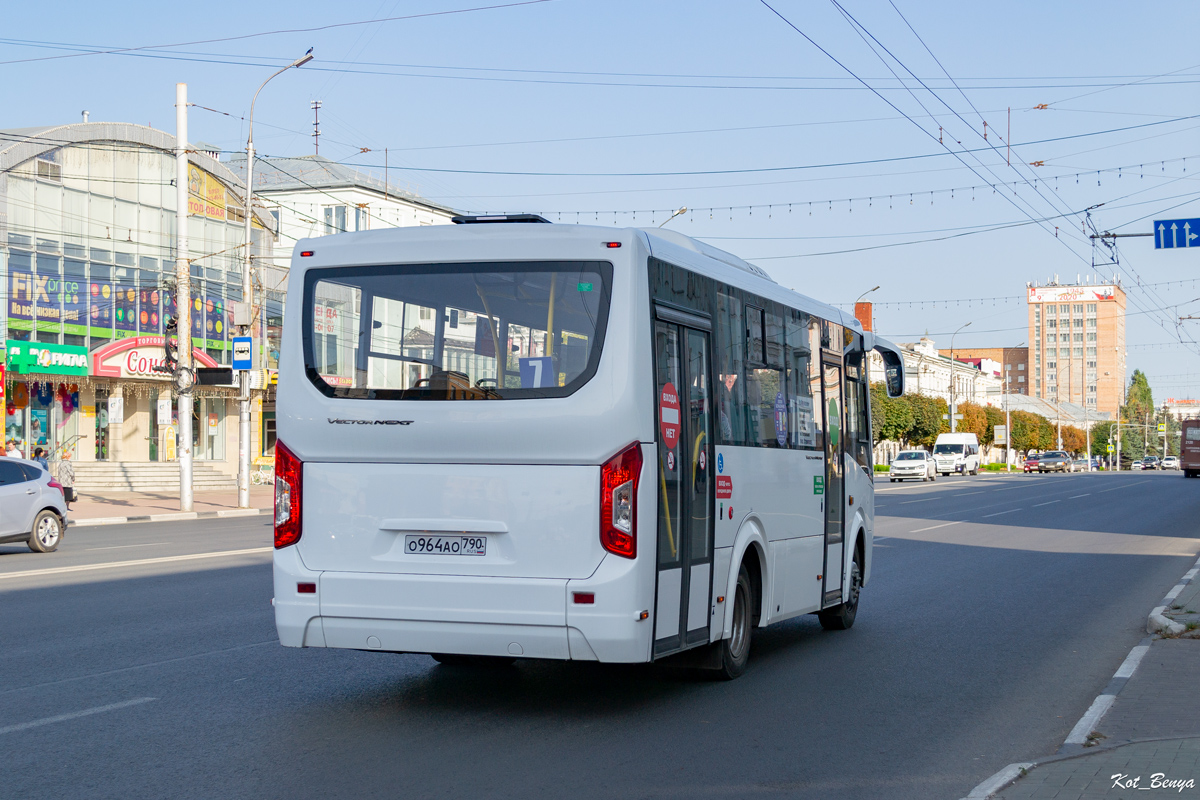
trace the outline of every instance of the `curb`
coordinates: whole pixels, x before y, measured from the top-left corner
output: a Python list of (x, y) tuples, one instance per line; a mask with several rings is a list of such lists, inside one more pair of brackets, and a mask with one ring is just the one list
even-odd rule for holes
[[(1153, 738), (1105, 746), (1085, 748), (1087, 738), (1112, 706), (1120, 692), (1132, 677), (1153, 640), (1153, 636), (1148, 636), (1133, 647), (1101, 694), (1096, 698), (1068, 735), (1059, 751), (1055, 755), (1033, 761), (1010, 764), (975, 787), (963, 800), (986, 800), (1002, 789), (1014, 783), (1030, 771), (1042, 765), (1063, 760), (1084, 757), (1097, 753), (1145, 741), (1172, 741), (1183, 737)], [(1162, 614), (1200, 572), (1200, 558), (1196, 563), (1150, 613), (1147, 624), (1148, 634), (1164, 633), (1175, 635), (1184, 631), (1185, 627), (1167, 618)]]
[(1200, 558), (1192, 568), (1181, 579), (1163, 599), (1160, 605), (1154, 608), (1149, 614), (1146, 629), (1149, 634), (1160, 633), (1176, 636), (1182, 633), (1187, 629), (1183, 625), (1167, 618), (1164, 613), (1174, 601), (1195, 578), (1200, 569)]
[(114, 517), (92, 518), (80, 520), (69, 520), (68, 528), (99, 526), (132, 523), (176, 521), (218, 518), (255, 516), (272, 513), (270, 509), (223, 509), (225, 510), (194, 512), (182, 512), (147, 515), (139, 515), (123, 517)]
[(1019, 779), (1038, 767), (1059, 762), (1080, 759), (1134, 745), (1157, 742), (1190, 741), (1198, 737), (1192, 736), (1184, 737), (1154, 737), (1127, 741), (1115, 744), (1098, 746), (1077, 752), (1056, 755), (1030, 762), (1020, 762), (1009, 765), (977, 786), (973, 791), (961, 800), (986, 800), (993, 797), (995, 793), (1012, 785)]

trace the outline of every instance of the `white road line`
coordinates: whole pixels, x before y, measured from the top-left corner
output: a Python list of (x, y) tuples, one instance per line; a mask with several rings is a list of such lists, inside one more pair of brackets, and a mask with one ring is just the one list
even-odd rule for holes
[(1140, 645), (1134, 647), (1114, 675), (1114, 678), (1131, 678), (1141, 661), (1149, 649), (1149, 645)]
[(94, 551), (114, 549), (121, 549), (141, 547), (152, 546), (161, 546), (169, 543), (164, 542), (155, 543), (137, 544), (118, 546), (111, 546), (91, 548), (85, 548), (85, 551)]
[(1024, 509), (1018, 508), (1005, 511), (993, 513), (994, 514), (983, 515), (983, 519), (984, 518), (992, 517), (1023, 510)]
[(910, 504), (914, 503), (927, 502), (941, 499), (945, 498), (935, 497), (933, 498), (928, 498), (916, 500), (904, 501), (899, 504)]
[(889, 537), (878, 536), (874, 536), (873, 539), (874, 542), (885, 540), (889, 538)]
[(1069, 497), (1068, 499), (1077, 499), (1083, 497), (1090, 496), (1091, 493), (1087, 493), (1083, 494)]
[(1148, 480), (1143, 480), (1139, 481), (1133, 482), (1124, 485), (1102, 490), (1100, 493), (1109, 492), (1148, 482)]
[(930, 526), (925, 528), (917, 529), (911, 532), (912, 533), (922, 532), (954, 525), (959, 524), (964, 521), (954, 521), (950, 522), (944, 523), (938, 525)]
[(1088, 710), (1071, 731), (1065, 740), (1065, 744), (1086, 744), (1087, 737), (1095, 728), (1103, 716), (1112, 706), (1117, 696), (1109, 694), (1098, 695)]
[(0, 573), (0, 580), (16, 578), (33, 577), (126, 567), (134, 567), (206, 559), (268, 553), (273, 551), (274, 547), (264, 547), (246, 549), (184, 555), (117, 562), (112, 562), (35, 570), (19, 571)]
[(1062, 501), (1057, 499), (1055, 500), (1048, 501), (1041, 503), (1035, 504), (1030, 507), (1038, 507), (1060, 502)]
[(42, 726), (107, 712), (151, 702), (157, 699), (153, 697), (143, 697), (126, 701), (41, 719), (23, 723), (0, 727), (0, 735), (18, 732)]

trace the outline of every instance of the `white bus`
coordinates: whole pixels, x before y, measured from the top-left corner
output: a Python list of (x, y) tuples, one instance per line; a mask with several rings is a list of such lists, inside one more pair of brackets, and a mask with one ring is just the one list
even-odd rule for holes
[(646, 662), (694, 650), (678, 660), (735, 677), (745, 669), (753, 628), (811, 612), (830, 630), (853, 625), (860, 589), (870, 578), (874, 513), (867, 352), (874, 347), (884, 358), (889, 394), (904, 391), (900, 354), (841, 311), (780, 287), (763, 271), (727, 253), (669, 231), (554, 225), (524, 218), (457, 218), (461, 224), (352, 233), (299, 241), (291, 265), (277, 398), (274, 608), (282, 645), (432, 654), (440, 662), (524, 658)]

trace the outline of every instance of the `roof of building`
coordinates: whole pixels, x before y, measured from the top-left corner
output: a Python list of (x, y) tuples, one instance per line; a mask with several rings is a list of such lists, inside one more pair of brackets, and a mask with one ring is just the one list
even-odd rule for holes
[(1111, 420), (1110, 412), (1102, 412), (1073, 403), (1065, 402), (1056, 403), (1049, 400), (1021, 394), (1009, 394), (1007, 398), (1009, 411), (1025, 411), (1035, 413), (1053, 421), (1061, 418), (1063, 422), (1081, 427), (1094, 422)]
[[(175, 149), (175, 137), (164, 131), (136, 124), (115, 122), (77, 122), (68, 124), (0, 130), (0, 173), (45, 153), (65, 146), (103, 142), (126, 143), (154, 148), (170, 153)], [(190, 161), (234, 187), (241, 187), (241, 179), (225, 165), (205, 154), (192, 152)]]
[[(267, 194), (274, 192), (320, 189), (357, 188), (371, 191), (447, 214), (458, 214), (455, 210), (424, 198), (410, 191), (393, 186), (376, 176), (338, 163), (317, 155), (297, 157), (255, 158), (254, 190)], [(245, 171), (245, 155), (235, 154), (225, 164), (239, 176), (243, 176)]]

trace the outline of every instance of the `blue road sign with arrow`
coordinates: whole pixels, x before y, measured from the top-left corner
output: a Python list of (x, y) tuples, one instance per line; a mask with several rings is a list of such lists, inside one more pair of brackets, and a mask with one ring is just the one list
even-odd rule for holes
[(1153, 224), (1156, 249), (1164, 249), (1200, 247), (1200, 217), (1190, 219), (1166, 220), (1156, 220)]

